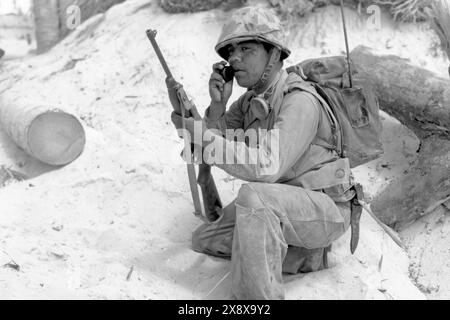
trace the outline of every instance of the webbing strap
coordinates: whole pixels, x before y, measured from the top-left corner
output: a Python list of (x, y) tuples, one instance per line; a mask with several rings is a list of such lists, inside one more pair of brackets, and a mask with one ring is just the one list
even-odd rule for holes
[(318, 99), (325, 109), (326, 113), (331, 125), (333, 139), (332, 143), (327, 143), (324, 139), (317, 137), (315, 138), (314, 143), (329, 149), (336, 150), (340, 156), (342, 152), (342, 142), (341, 129), (338, 121), (330, 107), (326, 101), (316, 92), (305, 86), (296, 86), (296, 87), (311, 94)]

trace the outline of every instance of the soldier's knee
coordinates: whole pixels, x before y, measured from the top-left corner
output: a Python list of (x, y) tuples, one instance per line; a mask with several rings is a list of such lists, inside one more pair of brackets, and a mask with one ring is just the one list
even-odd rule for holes
[(257, 191), (253, 188), (251, 183), (247, 184), (243, 184), (240, 189), (236, 200), (236, 205), (239, 206), (246, 208), (250, 208), (257, 209), (264, 208), (264, 204), (261, 199), (260, 196)]

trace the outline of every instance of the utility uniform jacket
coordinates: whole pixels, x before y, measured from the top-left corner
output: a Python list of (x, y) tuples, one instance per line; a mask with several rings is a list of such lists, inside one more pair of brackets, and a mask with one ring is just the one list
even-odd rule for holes
[[(256, 95), (250, 90), (245, 93), (218, 119), (210, 119), (209, 114), (209, 107), (205, 113), (205, 121), (208, 128), (214, 130), (206, 130), (209, 136), (214, 138), (204, 151), (204, 159), (207, 163), (215, 165), (231, 175), (243, 180), (254, 182), (281, 183), (324, 192), (337, 202), (344, 202), (349, 200), (355, 195), (350, 188), (353, 184), (353, 180), (348, 159), (339, 157), (336, 151), (314, 143), (318, 140), (330, 141), (331, 127), (324, 109), (316, 98), (312, 94), (298, 89), (299, 86), (308, 85), (301, 77), (294, 73), (289, 74), (284, 70), (280, 70), (268, 90), (271, 94), (265, 96), (269, 106), (269, 111), (266, 118), (257, 118), (249, 103)], [(236, 139), (236, 130), (246, 134), (246, 139)], [(223, 152), (223, 161), (218, 160), (217, 154)], [(256, 142), (251, 140), (257, 132)], [(215, 149), (214, 153), (208, 153), (208, 149)]]

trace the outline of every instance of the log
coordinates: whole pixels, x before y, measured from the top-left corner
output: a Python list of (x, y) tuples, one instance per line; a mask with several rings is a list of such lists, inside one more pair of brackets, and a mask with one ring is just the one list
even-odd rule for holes
[(402, 123), (408, 127), (417, 135), (421, 142), (417, 160), (401, 179), (393, 182), (374, 198), (371, 206), (375, 214), (385, 223), (395, 228), (399, 229), (422, 216), (424, 212), (434, 204), (450, 195), (450, 80), (442, 78), (427, 70), (411, 65), (408, 60), (392, 55), (377, 55), (371, 49), (364, 47), (358, 47), (351, 52), (351, 58), (360, 77), (366, 79), (373, 87), (378, 97), (381, 109), (398, 119)]
[(0, 125), (11, 138), (18, 145), (30, 155), (45, 163), (56, 166), (68, 164), (77, 158), (82, 153), (85, 143), (85, 132), (80, 122), (76, 117), (65, 111), (44, 104), (38, 105), (18, 99), (13, 102), (6, 102), (4, 98), (0, 102)]
[(423, 138), (433, 134), (441, 134), (449, 140), (450, 134), (450, 80), (439, 77), (431, 71), (411, 65), (408, 60), (392, 55), (376, 55), (369, 48), (361, 46), (354, 49), (351, 53), (351, 58), (359, 73), (370, 82), (377, 92), (382, 109), (395, 117), (414, 131), (419, 138)]

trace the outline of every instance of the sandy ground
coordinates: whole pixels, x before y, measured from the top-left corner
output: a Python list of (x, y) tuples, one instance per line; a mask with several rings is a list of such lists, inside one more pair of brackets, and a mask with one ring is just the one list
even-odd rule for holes
[[(212, 63), (218, 61), (213, 49), (226, 13), (217, 11), (171, 16), (164, 13), (150, 0), (130, 0), (101, 15), (93, 17), (47, 54), (3, 63), (0, 67), (0, 103), (12, 103), (16, 97), (68, 109), (80, 118), (86, 130), (87, 143), (81, 158), (62, 168), (53, 168), (30, 157), (17, 147), (4, 132), (0, 132), (0, 164), (26, 174), (30, 179), (20, 182), (10, 181), (0, 192), (0, 299), (220, 299), (230, 297), (229, 262), (193, 252), (190, 248), (191, 233), (200, 223), (191, 213), (193, 209), (184, 165), (179, 156), (182, 144), (170, 122), (170, 108), (165, 90), (163, 72), (145, 35), (145, 29), (158, 29), (158, 41), (176, 78), (182, 81), (202, 113), (208, 104), (207, 83)], [(409, 255), (397, 246), (368, 215), (364, 214), (361, 223), (361, 240), (355, 255), (349, 253), (349, 233), (338, 240), (330, 256), (331, 268), (317, 273), (286, 277), (287, 299), (417, 299), (449, 297), (448, 258), (441, 264), (436, 257), (448, 250), (448, 221), (444, 219), (427, 233), (420, 223), (402, 233), (410, 248)], [(364, 18), (348, 11), (351, 46), (363, 44), (410, 59), (414, 63), (443, 75), (448, 63), (435, 47), (437, 38), (425, 26), (395, 25), (386, 20), (381, 30), (368, 30)], [(414, 159), (419, 142), (409, 130), (383, 112), (385, 156), (353, 171), (362, 183), (369, 199), (394, 179), (398, 178)], [(292, 56), (286, 65), (314, 56), (341, 54), (344, 47), (337, 8), (328, 8), (291, 27)], [(217, 170), (213, 172), (223, 201), (227, 203), (236, 196), (241, 182)], [(243, 89), (235, 88), (233, 98), (237, 98)], [(443, 236), (436, 247), (433, 243), (437, 236)], [(222, 278), (221, 285), (211, 291)]]

